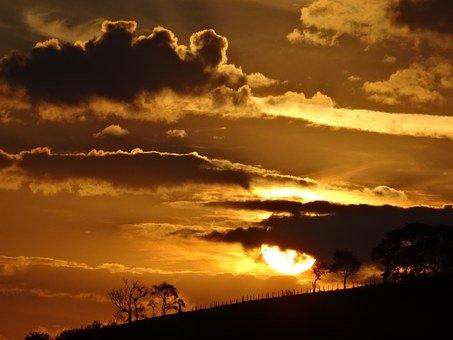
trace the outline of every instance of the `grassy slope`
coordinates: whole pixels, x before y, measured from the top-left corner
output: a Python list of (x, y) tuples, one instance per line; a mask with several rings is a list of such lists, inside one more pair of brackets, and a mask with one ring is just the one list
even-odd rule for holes
[[(248, 302), (206, 310), (139, 321), (132, 324), (105, 328), (94, 331), (81, 331), (74, 334), (74, 339), (164, 339), (168, 338), (205, 339), (273, 338), (280, 339), (390, 339), (399, 338), (447, 339), (452, 338), (453, 326), (452, 311), (453, 281), (449, 279), (438, 279), (388, 286), (365, 287), (331, 292), (324, 292)], [(451, 335), (439, 336), (444, 331)]]

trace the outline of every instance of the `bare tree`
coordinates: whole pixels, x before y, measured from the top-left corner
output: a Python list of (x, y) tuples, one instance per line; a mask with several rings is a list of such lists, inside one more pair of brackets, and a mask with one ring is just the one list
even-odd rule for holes
[(185, 305), (183, 299), (179, 297), (179, 294), (175, 286), (165, 282), (158, 285), (153, 285), (153, 295), (161, 301), (161, 311), (162, 315), (166, 315), (168, 311), (173, 310), (182, 311), (182, 309)]
[(312, 267), (312, 271), (314, 275), (314, 279), (312, 283), (312, 286), (313, 292), (316, 292), (316, 289), (317, 283), (320, 279), (321, 281), (322, 276), (326, 275), (329, 271), (329, 269), (328, 265), (322, 262), (316, 262), (314, 266)]
[(347, 279), (351, 276), (356, 274), (360, 270), (361, 264), (354, 255), (351, 251), (337, 249), (334, 254), (333, 264), (330, 267), (330, 271), (341, 274), (343, 278), (343, 288), (346, 288)]
[(145, 317), (147, 299), (149, 294), (148, 288), (137, 281), (129, 282), (127, 279), (123, 279), (123, 287), (111, 290), (108, 295), (116, 310), (115, 312), (115, 316), (118, 320), (125, 321), (129, 323), (135, 320), (138, 320)]

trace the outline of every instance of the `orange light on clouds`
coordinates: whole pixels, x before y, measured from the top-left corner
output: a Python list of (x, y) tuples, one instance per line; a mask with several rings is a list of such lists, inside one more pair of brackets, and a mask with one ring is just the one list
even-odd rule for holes
[(316, 261), (314, 257), (305, 253), (301, 253), (295, 250), (291, 249), (282, 250), (277, 246), (272, 246), (265, 244), (261, 244), (261, 252), (264, 259), (269, 266), (275, 270), (283, 274), (288, 275), (298, 275), (308, 270), (313, 266)]
[(291, 186), (276, 186), (272, 187), (257, 187), (252, 190), (257, 195), (266, 199), (279, 199), (288, 198), (301, 199), (304, 201), (312, 201), (325, 200), (325, 198), (317, 193), (311, 190), (304, 189), (299, 187)]

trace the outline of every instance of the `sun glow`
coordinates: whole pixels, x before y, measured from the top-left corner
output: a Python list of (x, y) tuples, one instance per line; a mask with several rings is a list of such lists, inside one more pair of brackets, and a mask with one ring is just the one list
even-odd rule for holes
[(295, 250), (291, 249), (282, 250), (277, 246), (272, 246), (265, 244), (261, 244), (261, 252), (264, 259), (269, 266), (275, 270), (283, 274), (290, 275), (298, 275), (308, 270), (313, 266), (316, 261), (315, 258), (305, 253), (300, 253)]
[(311, 201), (324, 200), (324, 197), (312, 191), (299, 188), (300, 187), (258, 187), (254, 189), (254, 193), (263, 198), (268, 199), (273, 199), (294, 198), (301, 199), (305, 201)]

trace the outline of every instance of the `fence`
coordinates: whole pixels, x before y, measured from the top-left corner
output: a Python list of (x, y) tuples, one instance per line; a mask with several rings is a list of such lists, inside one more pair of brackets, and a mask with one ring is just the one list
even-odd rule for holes
[[(315, 293), (312, 288), (286, 289), (272, 292), (244, 295), (238, 298), (224, 300), (222, 301), (216, 301), (206, 304), (196, 305), (192, 307), (192, 311), (206, 310), (222, 306), (238, 304), (244, 302), (262, 300), (290, 296), (306, 294), (315, 294), (321, 292), (335, 291), (344, 289), (343, 284), (337, 283), (336, 284), (322, 285), (317, 285), (317, 289)], [(381, 278), (374, 277), (364, 281), (354, 281), (346, 285), (346, 289), (351, 289), (368, 286), (378, 285), (383, 283)]]

